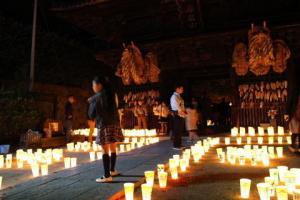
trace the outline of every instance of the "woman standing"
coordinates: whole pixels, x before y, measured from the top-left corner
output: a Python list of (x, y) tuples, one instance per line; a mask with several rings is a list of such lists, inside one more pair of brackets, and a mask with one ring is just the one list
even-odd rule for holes
[[(112, 176), (116, 176), (120, 174), (115, 170), (115, 167), (117, 156), (116, 152), (117, 142), (122, 142), (124, 138), (122, 134), (121, 130), (119, 126), (119, 121), (116, 102), (115, 97), (113, 92), (105, 80), (97, 77), (93, 79), (92, 87), (95, 95), (89, 98), (89, 109), (88, 114), (91, 119), (95, 119), (96, 123), (97, 133), (96, 143), (102, 146), (103, 154), (102, 158), (104, 170), (104, 176), (96, 179), (96, 182), (112, 182)], [(109, 156), (109, 152), (111, 153)]]
[(199, 116), (199, 114), (197, 110), (194, 106), (195, 105), (189, 105), (186, 110), (187, 114), (186, 119), (185, 117), (186, 123), (186, 128), (189, 133), (189, 138), (192, 143), (198, 140), (199, 138), (197, 134), (198, 130)]

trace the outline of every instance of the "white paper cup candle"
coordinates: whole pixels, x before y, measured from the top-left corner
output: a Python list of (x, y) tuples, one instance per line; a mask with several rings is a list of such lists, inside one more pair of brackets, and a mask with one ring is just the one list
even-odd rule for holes
[(73, 157), (72, 159), (71, 157), (71, 166), (72, 168), (77, 166), (77, 158)]
[(96, 157), (95, 152), (89, 152), (90, 160), (91, 161), (95, 161), (95, 155)]
[(236, 137), (236, 142), (239, 146), (242, 142), (242, 137)]
[(283, 138), (282, 137), (279, 137), (277, 138), (278, 144), (283, 144)]
[(6, 157), (6, 168), (11, 168), (12, 166), (12, 154), (7, 154)]
[(35, 163), (31, 165), (31, 168), (33, 177), (38, 177), (39, 175), (39, 164)]
[(258, 135), (263, 136), (264, 134), (264, 128), (262, 127), (258, 127)]
[(67, 169), (71, 167), (71, 158), (69, 157), (65, 157), (64, 160), (65, 169)]
[(247, 137), (247, 144), (251, 144), (252, 140), (252, 138), (251, 137)]
[(257, 140), (258, 144), (263, 144), (263, 142), (264, 138), (262, 137), (257, 137)]
[(166, 172), (161, 171), (163, 172), (158, 172), (159, 186), (161, 188), (166, 188), (167, 184), (168, 173)]
[(292, 144), (291, 136), (287, 136), (286, 139), (288, 144)]
[(98, 160), (102, 159), (102, 152), (98, 152), (96, 153), (97, 157)]
[(186, 164), (186, 160), (184, 159), (180, 159), (180, 168), (181, 172), (186, 172), (187, 165)]
[(272, 136), (270, 137), (268, 137), (268, 143), (270, 144), (274, 144), (274, 137)]
[(288, 200), (288, 190), (286, 186), (276, 186), (276, 192), (277, 200)]
[(285, 178), (285, 174), (288, 170), (288, 167), (286, 166), (279, 166), (277, 167), (279, 174), (279, 180), (280, 182), (284, 182)]
[(279, 170), (276, 168), (273, 168), (269, 169), (269, 171), (270, 177), (274, 180), (274, 184), (277, 185), (279, 184)]
[(230, 143), (230, 137), (226, 137), (225, 140), (225, 145), (229, 145)]
[(258, 191), (260, 199), (261, 200), (270, 200), (269, 191), (269, 185), (265, 183), (258, 183), (257, 186)]
[(240, 130), (239, 134), (240, 132), (240, 136), (245, 136), (246, 132), (246, 131), (245, 127), (240, 127), (239, 132)]
[(154, 183), (154, 171), (145, 171), (144, 173), (146, 180), (147, 184), (151, 185), (152, 187)]
[(174, 180), (178, 179), (178, 172), (177, 167), (173, 167), (169, 168), (171, 174), (171, 178)]
[(0, 168), (3, 168), (4, 166), (4, 156), (2, 155), (0, 155)]
[(278, 158), (282, 158), (283, 156), (283, 147), (276, 147), (277, 156)]
[(48, 165), (46, 164), (42, 164), (41, 167), (41, 175), (43, 176), (47, 176), (48, 174)]
[(274, 127), (268, 127), (267, 130), (269, 136), (273, 136), (274, 134)]
[(270, 197), (271, 197), (275, 196), (275, 192), (274, 179), (271, 177), (266, 177), (264, 178), (265, 182), (265, 183), (269, 184), (270, 188), (269, 186), (269, 193)]
[(142, 195), (142, 199), (145, 200), (151, 200), (152, 190), (152, 186), (148, 184), (143, 184), (141, 185)]
[(134, 200), (134, 184), (132, 183), (124, 183), (124, 184), (125, 200)]
[(157, 170), (158, 174), (159, 172), (163, 172), (164, 170), (164, 164), (158, 164), (157, 166)]
[(241, 198), (246, 199), (250, 198), (249, 197), (251, 184), (251, 180), (249, 179), (242, 178), (244, 179), (240, 179), (240, 190)]
[(0, 191), (2, 188), (3, 177), (1, 176), (0, 176)]

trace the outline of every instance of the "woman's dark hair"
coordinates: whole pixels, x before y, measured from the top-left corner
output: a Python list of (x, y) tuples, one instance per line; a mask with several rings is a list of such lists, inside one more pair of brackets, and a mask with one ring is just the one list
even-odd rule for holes
[(117, 105), (116, 104), (115, 97), (115, 93), (112, 82), (110, 81), (108, 77), (101, 77), (97, 76), (93, 78), (93, 83), (97, 84), (101, 84), (103, 87), (103, 91), (104, 89), (107, 100), (108, 105), (110, 109), (116, 109)]

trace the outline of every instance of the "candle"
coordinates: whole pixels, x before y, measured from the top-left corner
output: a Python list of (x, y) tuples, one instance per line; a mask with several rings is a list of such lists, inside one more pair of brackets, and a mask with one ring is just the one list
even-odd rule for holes
[(294, 172), (290, 171), (286, 171), (284, 179), (284, 180), (286, 187), (287, 185), (288, 193), (292, 194), (294, 190), (295, 188), (296, 190), (296, 174)]
[(41, 167), (41, 175), (44, 176), (48, 175), (48, 165), (46, 164), (42, 164)]
[(292, 136), (287, 136), (286, 139), (288, 144), (292, 144), (291, 137)]
[(152, 186), (148, 184), (143, 184), (141, 185), (142, 193), (142, 199), (145, 200), (151, 200)]
[(272, 177), (266, 177), (264, 178), (265, 182), (265, 183), (269, 184), (270, 188), (269, 186), (269, 196), (271, 197), (275, 196), (275, 193), (274, 180)]
[(295, 189), (293, 192), (293, 200), (300, 200), (300, 189)]
[(77, 158), (73, 158), (75, 157), (71, 158), (71, 166), (72, 168), (77, 166)]
[(269, 154), (270, 158), (275, 158), (275, 153), (274, 146), (269, 146), (268, 149)]
[(200, 153), (199, 152), (195, 152), (193, 155), (194, 161), (195, 163), (199, 163), (199, 161), (201, 157)]
[(145, 171), (144, 174), (146, 179), (146, 183), (149, 185), (153, 186), (154, 182), (154, 171)]
[(288, 200), (288, 190), (286, 186), (276, 186), (276, 192), (277, 200)]
[(95, 161), (95, 155), (96, 157), (95, 153), (96, 152), (89, 152), (90, 161)]
[(269, 171), (270, 177), (274, 180), (274, 184), (277, 185), (279, 184), (279, 170), (275, 168), (273, 168), (269, 169)]
[(268, 135), (274, 135), (274, 127), (268, 127), (267, 129)]
[(260, 199), (261, 200), (270, 200), (269, 191), (269, 185), (265, 183), (258, 183), (257, 186), (258, 191)]
[(97, 157), (98, 160), (102, 159), (102, 152), (98, 152), (96, 153)]
[(238, 134), (238, 128), (237, 127), (233, 127), (231, 130), (231, 136), (237, 136)]
[(23, 168), (23, 160), (19, 159), (17, 159), (17, 167), (20, 168), (18, 169)]
[(252, 138), (251, 137), (247, 137), (247, 144), (251, 144), (252, 140)]
[(71, 160), (71, 158), (69, 157), (65, 157), (64, 160), (65, 169), (66, 169), (70, 168), (71, 164), (70, 166)]
[(258, 144), (263, 144), (263, 139), (265, 138), (261, 137), (259, 137), (257, 138)]
[(159, 186), (161, 188), (166, 188), (167, 182), (168, 173), (163, 171), (159, 172), (158, 171)]
[(282, 158), (283, 156), (283, 147), (276, 147), (277, 156), (278, 158)]
[(67, 150), (70, 151), (74, 151), (74, 143), (68, 143), (67, 146)]
[(123, 153), (125, 150), (125, 148), (123, 144), (121, 144), (120, 147), (120, 153)]
[(186, 160), (184, 159), (180, 159), (180, 168), (181, 172), (185, 172), (186, 170), (187, 165), (186, 164)]
[(0, 176), (0, 191), (2, 188), (3, 177), (1, 176)]
[(278, 126), (278, 135), (284, 135), (284, 127), (280, 126)]
[(239, 146), (242, 142), (242, 137), (236, 137), (236, 142)]
[(263, 136), (264, 134), (264, 128), (262, 127), (258, 127), (258, 135)]
[(240, 190), (241, 198), (246, 199), (250, 198), (249, 197), (251, 184), (251, 180), (249, 179), (242, 178), (244, 179), (240, 179)]
[(291, 168), (290, 171), (294, 173), (296, 176), (296, 185), (300, 185), (300, 168)]
[(255, 129), (252, 127), (248, 127), (248, 132), (249, 136), (255, 136)]
[(0, 168), (3, 168), (4, 166), (4, 156), (2, 155), (0, 155)]
[(268, 143), (270, 144), (274, 144), (274, 137), (268, 137)]
[(245, 132), (245, 127), (240, 127), (240, 136), (245, 136), (246, 130)]
[(269, 155), (266, 153), (264, 153), (262, 159), (264, 167), (265, 166), (269, 166)]
[(12, 166), (12, 154), (7, 154), (6, 157), (6, 168), (11, 168)]
[(157, 170), (158, 174), (159, 172), (163, 172), (164, 170), (164, 164), (157, 164)]
[(126, 147), (126, 151), (131, 151), (131, 144), (127, 144)]
[(226, 137), (225, 140), (225, 144), (228, 145), (230, 144), (230, 137)]
[(278, 144), (282, 144), (283, 142), (283, 138), (282, 137), (278, 137), (277, 140), (278, 140)]
[(180, 163), (180, 155), (173, 155), (173, 158), (175, 161), (176, 166), (178, 167)]
[(39, 165), (36, 163), (35, 163), (31, 165), (31, 168), (33, 177), (38, 177), (39, 175)]
[(279, 174), (279, 180), (280, 182), (284, 182), (285, 174), (288, 170), (288, 167), (286, 166), (279, 166), (277, 167)]
[(169, 168), (171, 174), (171, 178), (174, 180), (178, 179), (178, 174), (177, 167), (173, 167)]
[(126, 200), (134, 200), (134, 184), (132, 183), (124, 183), (125, 199)]

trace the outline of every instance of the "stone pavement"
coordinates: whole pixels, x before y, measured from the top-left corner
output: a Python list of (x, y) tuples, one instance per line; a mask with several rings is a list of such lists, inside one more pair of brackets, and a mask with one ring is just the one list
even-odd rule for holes
[[(114, 178), (113, 183), (100, 184), (95, 182), (95, 179), (103, 174), (102, 167), (102, 160), (99, 161), (84, 163), (75, 168), (59, 171), (52, 173), (45, 177), (40, 177), (32, 179), (0, 191), (0, 198), (9, 200), (28, 199), (34, 200), (35, 199), (43, 200), (62, 199), (66, 200), (71, 199), (95, 199), (104, 200), (108, 199), (123, 189), (123, 183), (128, 182), (137, 182), (144, 178), (144, 170), (151, 170), (155, 169), (157, 163), (166, 163), (171, 156), (177, 152), (172, 149), (171, 141), (166, 140), (158, 143), (134, 150), (130, 152), (121, 154), (118, 158), (117, 168), (122, 174), (122, 176)], [(10, 178), (14, 178), (12, 174)]]

